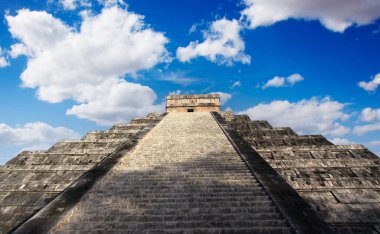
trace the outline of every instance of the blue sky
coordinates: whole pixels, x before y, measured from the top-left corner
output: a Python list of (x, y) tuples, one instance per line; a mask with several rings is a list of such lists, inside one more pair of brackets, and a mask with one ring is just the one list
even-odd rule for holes
[(137, 0), (123, 1), (111, 0), (0, 1), (1, 20), (0, 25), (0, 163), (4, 163), (23, 149), (46, 149), (60, 139), (77, 139), (90, 130), (107, 128), (117, 122), (127, 122), (132, 118), (142, 116), (154, 111), (164, 111), (164, 100), (169, 93), (220, 93), (224, 103), (222, 109), (247, 114), (253, 119), (266, 119), (275, 126), (290, 126), (301, 134), (322, 134), (337, 144), (363, 144), (380, 155), (380, 104), (379, 100), (380, 72), (380, 1), (368, 1), (364, 4), (354, 0), (319, 1), (305, 0), (290, 1), (258, 0), (212, 0), (203, 2), (166, 0), (159, 1)]

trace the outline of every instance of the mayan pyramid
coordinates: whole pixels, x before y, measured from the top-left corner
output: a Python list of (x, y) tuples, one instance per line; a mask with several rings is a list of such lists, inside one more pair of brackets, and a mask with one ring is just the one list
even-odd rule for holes
[(61, 141), (45, 151), (24, 151), (0, 168), (0, 233), (91, 233), (96, 232), (131, 233), (380, 233), (380, 159), (362, 145), (336, 146), (320, 135), (299, 135), (288, 127), (274, 128), (264, 120), (252, 120), (247, 116), (220, 111), (220, 97), (216, 94), (200, 95), (171, 95), (167, 97), (167, 113), (151, 113), (146, 118), (133, 119), (129, 124), (116, 124), (108, 131), (91, 131), (80, 140)]

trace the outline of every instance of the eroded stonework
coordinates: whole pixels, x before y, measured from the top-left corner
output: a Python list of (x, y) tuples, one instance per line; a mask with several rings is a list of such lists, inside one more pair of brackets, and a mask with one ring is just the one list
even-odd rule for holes
[(169, 95), (166, 99), (166, 108), (167, 112), (205, 112), (220, 111), (220, 98), (219, 94), (199, 94), (197, 95)]
[(251, 121), (247, 115), (234, 115), (228, 111), (221, 115), (252, 147), (263, 158), (316, 210), (321, 214), (324, 219), (334, 227), (337, 232), (348, 233), (380, 233), (380, 161), (378, 157), (362, 145), (335, 145), (320, 135), (299, 135), (289, 128), (273, 128), (267, 121)]
[(150, 125), (155, 124), (159, 121), (161, 115), (157, 114), (150, 114), (146, 118), (133, 120), (130, 124), (120, 124), (113, 126), (109, 131), (96, 131), (90, 132), (81, 140), (63, 141), (59, 142), (46, 151), (25, 151), (6, 163), (4, 166), (0, 166), (0, 233), (6, 233), (15, 228), (30, 218), (49, 203), (71, 185), (77, 181), (82, 175), (90, 170), (116, 150), (122, 145), (136, 140), (136, 136)]

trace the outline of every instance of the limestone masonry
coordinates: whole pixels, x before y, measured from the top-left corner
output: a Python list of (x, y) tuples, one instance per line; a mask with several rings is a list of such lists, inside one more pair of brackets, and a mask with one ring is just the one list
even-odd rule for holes
[(167, 112), (203, 112), (220, 111), (220, 98), (218, 94), (204, 94), (202, 95), (169, 95), (166, 99), (166, 108)]
[(220, 97), (216, 94), (202, 95), (171, 95), (167, 97), (167, 112), (163, 114), (152, 113), (145, 118), (134, 119), (128, 124), (118, 124), (106, 131), (91, 131), (80, 140), (59, 142), (46, 151), (24, 151), (0, 168), (0, 233), (88, 233), (92, 232), (145, 233), (380, 233), (380, 159), (362, 145), (336, 146), (320, 135), (299, 135), (287, 127), (275, 128), (263, 120), (251, 120), (245, 115), (234, 115), (230, 112), (220, 112)]

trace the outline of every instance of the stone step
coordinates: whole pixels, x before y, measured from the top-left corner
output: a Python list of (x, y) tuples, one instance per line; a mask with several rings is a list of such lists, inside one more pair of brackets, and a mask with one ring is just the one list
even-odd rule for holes
[[(240, 178), (244, 179), (248, 178), (252, 178), (252, 175), (249, 171), (245, 172), (245, 170), (233, 171), (220, 171), (214, 170), (210, 171), (200, 170), (195, 170), (195, 169), (192, 171), (188, 170), (188, 171), (183, 170), (169, 171), (162, 171), (158, 174), (156, 170), (148, 171), (139, 175), (137, 171), (135, 175), (133, 171), (124, 171), (120, 170), (119, 173), (124, 173), (129, 175), (127, 176), (142, 178), (153, 178), (151, 179), (160, 178), (174, 178), (180, 176), (180, 177), (191, 178), (226, 178), (224, 177), (233, 178)], [(202, 174), (198, 173), (200, 172), (204, 172)], [(116, 178), (119, 175), (115, 175)]]
[[(185, 233), (187, 234), (198, 233), (221, 234), (250, 234), (254, 233), (261, 234), (289, 234), (293, 233), (292, 229), (287, 227), (255, 227), (243, 228), (235, 227), (233, 228), (203, 228), (181, 229), (159, 229), (139, 230), (139, 233), (156, 234), (181, 234)], [(130, 229), (123, 227), (119, 227), (119, 229), (115, 229), (109, 226), (105, 227), (100, 227), (93, 229), (90, 223), (87, 229), (84, 228), (83, 230), (93, 230), (101, 233), (104, 232), (108, 232), (111, 230), (115, 233), (135, 233), (137, 229)], [(55, 231), (55, 233), (64, 233), (71, 232), (75, 233), (76, 229), (72, 229), (68, 231)]]
[(119, 146), (121, 145), (121, 142), (92, 142), (72, 141), (61, 141), (56, 144), (47, 150), (48, 153), (53, 152), (62, 152), (60, 153), (74, 152), (72, 153), (81, 152), (87, 150), (90, 152), (96, 152), (100, 153), (107, 152), (111, 152)]
[(120, 204), (116, 207), (110, 204), (106, 204), (96, 205), (97, 210), (93, 210), (92, 208), (95, 204), (87, 204), (82, 207), (82, 211), (77, 214), (85, 214), (78, 217), (78, 220), (87, 216), (88, 217), (93, 220), (100, 219), (104, 220), (108, 216), (102, 216), (102, 213), (106, 212), (110, 212), (112, 210), (117, 217), (118, 211), (124, 211), (120, 214), (120, 218), (124, 217), (127, 220), (129, 220), (131, 216), (135, 216), (139, 217), (146, 216), (155, 216), (159, 215), (168, 216), (179, 216), (179, 215), (192, 213), (193, 215), (202, 214), (206, 214), (217, 217), (221, 214), (235, 214), (244, 213), (249, 214), (270, 213), (274, 213), (278, 212), (277, 208), (273, 205), (252, 206), (246, 207), (209, 207), (181, 208), (176, 208), (142, 209), (138, 207), (138, 204)]
[(203, 202), (218, 202), (233, 201), (237, 202), (238, 201), (250, 202), (251, 201), (268, 201), (270, 200), (268, 196), (262, 195), (260, 196), (244, 196), (222, 197), (198, 197), (184, 198), (180, 197), (174, 198), (176, 197), (170, 198), (152, 198), (154, 197), (143, 199), (139, 198), (131, 199), (132, 202), (153, 203), (183, 203), (196, 202), (194, 203)]
[(145, 124), (116, 124), (115, 126), (114, 124), (110, 130), (111, 131), (128, 131), (132, 130), (137, 131), (142, 129), (147, 125)]
[(233, 192), (216, 193), (210, 192), (199, 192), (195, 193), (187, 192), (179, 192), (175, 193), (169, 192), (163, 193), (165, 192), (161, 192), (157, 194), (148, 194), (143, 191), (134, 191), (133, 193), (129, 193), (124, 196), (129, 197), (134, 197), (138, 196), (140, 198), (166, 199), (175, 198), (199, 198), (220, 198), (227, 197), (225, 198), (234, 197), (246, 197), (267, 196), (263, 189), (262, 190), (254, 192), (253, 191)]
[(133, 136), (136, 133), (129, 133), (125, 131), (123, 132), (114, 132), (110, 131), (112, 132), (91, 132), (82, 138), (82, 141), (93, 141), (112, 140), (118, 141), (121, 140), (126, 140)]
[(224, 202), (218, 201), (210, 201), (204, 200), (203, 202), (201, 201), (195, 202), (173, 203), (136, 203), (137, 208), (148, 209), (175, 209), (198, 208), (202, 209), (213, 208), (236, 207), (246, 207), (244, 208), (253, 207), (264, 207), (273, 206), (273, 202), (269, 200), (265, 201), (222, 201)]
[[(116, 216), (107, 220), (110, 221), (110, 219), (115, 219), (115, 221), (128, 223), (129, 222), (158, 222), (189, 221), (206, 221), (234, 220), (232, 221), (240, 220), (284, 220), (280, 214), (276, 213), (265, 212), (259, 213), (222, 213), (214, 215), (197, 213), (186, 212), (188, 213), (173, 215), (148, 215), (145, 213), (141, 216), (132, 215), (123, 217), (124, 216)], [(80, 220), (81, 222), (86, 223), (92, 221), (92, 217), (87, 216), (83, 216)]]
[[(253, 189), (239, 188), (223, 188), (209, 189), (206, 187), (201, 189), (199, 188), (190, 189), (185, 189), (178, 187), (180, 188), (160, 189), (162, 190), (153, 189), (133, 188), (126, 188), (122, 190), (126, 192), (127, 193), (132, 193), (130, 194), (137, 193), (158, 193), (156, 192), (163, 193), (169, 193), (173, 194), (186, 193), (217, 193), (223, 195), (224, 195), (230, 192), (236, 193), (237, 192), (248, 192), (253, 191), (251, 192), (263, 191), (263, 189), (259, 187), (251, 188)], [(109, 187), (115, 190), (115, 192), (119, 190), (117, 186), (113, 187)]]
[(81, 225), (82, 227), (71, 225), (66, 228), (73, 230), (86, 230), (90, 229), (95, 230), (100, 229), (107, 230), (107, 226), (111, 226), (113, 230), (118, 230), (132, 229), (148, 231), (152, 230), (173, 229), (185, 229), (222, 228), (249, 228), (253, 227), (254, 229), (261, 228), (267, 229), (266, 228), (270, 227), (271, 229), (276, 228), (286, 228), (286, 222), (281, 220), (263, 220), (251, 221), (247, 220), (237, 221), (184, 221), (162, 222), (135, 222), (131, 223), (119, 222), (88, 223), (88, 228), (85, 222)]
[(140, 230), (153, 229), (161, 229), (159, 228), (168, 229), (173, 228), (177, 229), (196, 228), (220, 228), (227, 227), (225, 228), (233, 227), (237, 227), (241, 228), (246, 227), (282, 227), (286, 226), (286, 222), (283, 220), (252, 220), (230, 221), (225, 220), (221, 221), (210, 221), (184, 221), (162, 222), (145, 222), (137, 224), (136, 228)]
[[(208, 189), (215, 188), (226, 188), (231, 187), (235, 185), (243, 186), (247, 189), (256, 188), (261, 186), (257, 183), (253, 183), (249, 181), (231, 181), (225, 180), (213, 181), (209, 181), (205, 182), (200, 180), (198, 181), (173, 181), (169, 180), (165, 181), (155, 182), (155, 184), (148, 184), (143, 182), (153, 182), (150, 180), (146, 180), (144, 181), (138, 181), (131, 185), (128, 183), (120, 183), (109, 186), (112, 187), (123, 185), (126, 186), (131, 186), (131, 188), (154, 189), (169, 189), (173, 187), (180, 187), (186, 189), (198, 189), (207, 187)], [(134, 182), (133, 180), (129, 182)]]
[[(178, 179), (178, 183), (185, 183), (192, 184), (204, 181), (206, 181), (202, 183), (219, 184), (225, 184), (228, 182), (237, 184), (249, 182), (253, 185), (258, 185), (258, 183), (254, 178), (250, 181), (248, 176), (242, 176), (241, 181), (238, 180), (239, 176), (233, 176), (233, 177), (226, 173), (225, 175), (204, 175), (206, 176), (199, 175), (183, 174), (179, 174), (176, 176)], [(140, 178), (136, 175), (131, 175), (131, 176), (122, 181), (118, 181), (118, 184), (142, 183), (147, 182), (160, 184), (158, 183), (164, 183), (169, 182), (174, 183), (177, 181), (173, 178), (168, 176), (162, 175), (161, 176), (157, 175), (150, 175), (149, 177), (145, 176), (144, 178)], [(120, 178), (115, 176), (114, 179), (118, 179)], [(252, 179), (252, 174), (251, 177)]]
[(27, 154), (17, 157), (14, 161), (10, 162), (5, 165), (3, 170), (10, 168), (18, 168), (22, 169), (22, 168), (26, 169), (30, 166), (39, 166), (52, 165), (56, 167), (51, 169), (57, 168), (61, 165), (65, 166), (68, 165), (84, 165), (88, 163), (93, 163), (101, 161), (106, 155), (102, 154), (73, 155), (59, 154), (51, 154), (45, 153), (47, 154)]

